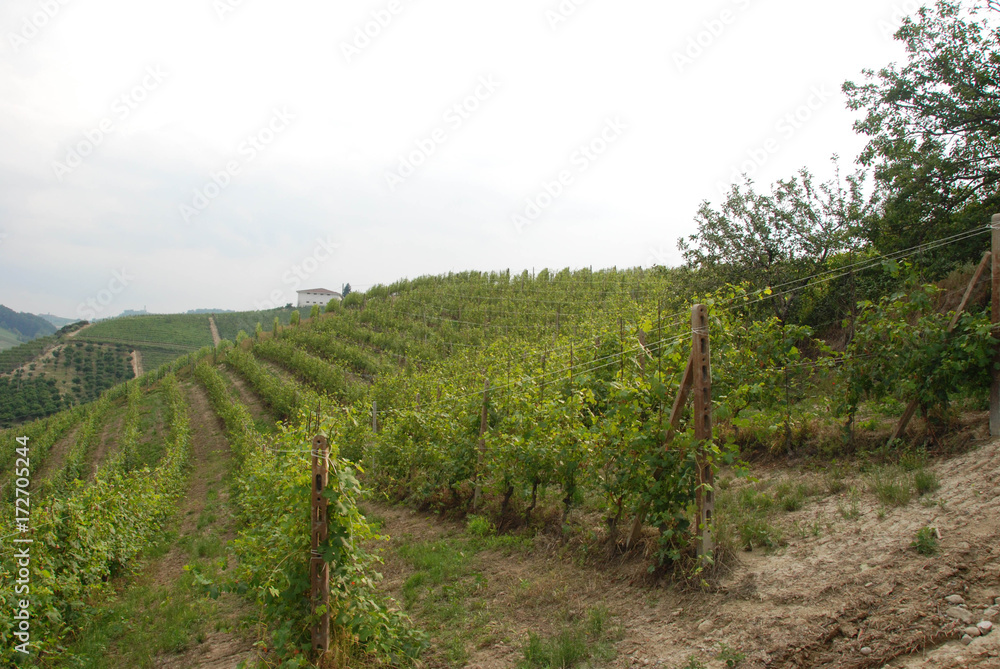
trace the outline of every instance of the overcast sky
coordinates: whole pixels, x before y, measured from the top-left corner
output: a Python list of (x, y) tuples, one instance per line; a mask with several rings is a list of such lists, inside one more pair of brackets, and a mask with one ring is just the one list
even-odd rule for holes
[(250, 309), (293, 301), (295, 288), (361, 288), (405, 277), (465, 270), (678, 265), (677, 237), (693, 232), (695, 210), (748, 169), (761, 188), (806, 166), (826, 178), (834, 152), (848, 169), (865, 142), (854, 133), (840, 85), (906, 56), (890, 35), (917, 3), (906, 0), (722, 0), (702, 3), (647, 0), (381, 0), (370, 2), (231, 0), (4, 0), (0, 13), (0, 302), (17, 310), (99, 318), (138, 308), (164, 313), (204, 307)]

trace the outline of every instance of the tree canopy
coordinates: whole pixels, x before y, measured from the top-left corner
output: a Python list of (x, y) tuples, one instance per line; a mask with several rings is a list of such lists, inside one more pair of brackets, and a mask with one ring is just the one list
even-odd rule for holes
[[(870, 139), (859, 160), (863, 165), (874, 168), (874, 175), (884, 200), (879, 216), (869, 218), (866, 235), (882, 252), (909, 247), (986, 224), (1000, 206), (1000, 41), (996, 14), (985, 13), (979, 7), (965, 8), (959, 3), (940, 0), (932, 7), (925, 7), (904, 21), (894, 37), (905, 44), (909, 62), (901, 66), (893, 64), (877, 72), (864, 70), (864, 83), (846, 82), (843, 86), (850, 109), (866, 113), (854, 128)], [(982, 240), (976, 238), (952, 246), (939, 257), (943, 264), (972, 259), (981, 251)]]

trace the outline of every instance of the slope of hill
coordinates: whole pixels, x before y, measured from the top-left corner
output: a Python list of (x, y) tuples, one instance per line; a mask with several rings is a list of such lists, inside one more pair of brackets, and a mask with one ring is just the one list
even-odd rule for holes
[(21, 344), (22, 342), (17, 333), (11, 331), (0, 327), (0, 351), (15, 347)]
[(29, 341), (38, 337), (53, 334), (58, 329), (53, 324), (42, 318), (33, 314), (22, 312), (16, 312), (0, 304), (0, 327), (21, 336), (21, 341)]
[(78, 322), (82, 319), (74, 318), (66, 318), (57, 316), (50, 314), (39, 314), (39, 316), (53, 325), (57, 328), (61, 328), (72, 323)]

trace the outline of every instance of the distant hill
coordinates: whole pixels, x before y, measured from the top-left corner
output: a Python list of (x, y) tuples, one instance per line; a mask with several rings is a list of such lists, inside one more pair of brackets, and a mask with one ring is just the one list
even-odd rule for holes
[(232, 310), (220, 309), (193, 309), (187, 311), (186, 314), (205, 314), (228, 313), (237, 313)]
[(0, 304), (0, 328), (16, 334), (23, 343), (42, 336), (50, 335), (56, 332), (57, 327), (40, 316), (23, 312), (16, 312)]
[(57, 328), (59, 328), (72, 323), (79, 322), (80, 319), (66, 318), (48, 314), (38, 314), (39, 317), (47, 321)]

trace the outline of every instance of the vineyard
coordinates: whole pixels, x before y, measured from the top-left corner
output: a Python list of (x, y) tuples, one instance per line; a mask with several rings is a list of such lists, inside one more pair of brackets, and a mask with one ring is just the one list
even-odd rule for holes
[[(191, 618), (176, 623), (179, 642), (144, 650), (135, 628), (108, 628), (117, 583), (157, 571), (164, 538), (187, 531), (183, 577), (156, 598), (186, 601), (207, 619), (250, 607), (243, 624), (217, 617), (238, 659), (285, 667), (308, 666), (316, 617), (310, 606), (310, 441), (323, 432), (331, 444), (328, 539), (315, 550), (330, 567), (331, 656), (343, 666), (381, 662), (404, 665), (421, 656), (435, 666), (459, 666), (494, 653), (494, 666), (555, 666), (563, 645), (577, 645), (574, 663), (611, 662), (644, 625), (610, 594), (578, 600), (568, 594), (538, 594), (541, 615), (527, 630), (474, 608), (496, 606), (518, 590), (490, 588), (516, 566), (544, 559), (567, 579), (591, 580), (606, 570), (659, 611), (668, 606), (708, 613), (698, 601), (732, 607), (742, 600), (722, 595), (749, 577), (739, 555), (755, 555), (761, 575), (809, 541), (864, 515), (906, 514), (942, 486), (934, 469), (977, 439), (961, 425), (986, 407), (994, 346), (982, 278), (968, 266), (939, 284), (922, 283), (902, 253), (814, 274), (800, 284), (763, 288), (732, 284), (698, 295), (687, 290), (690, 279), (683, 269), (465, 273), (405, 280), (371, 289), (308, 319), (271, 314), (218, 316), (220, 331), (237, 335), (164, 363), (139, 378), (96, 391), (100, 398), (3, 432), (4, 506), (12, 518), (19, 498), (31, 496), (33, 620), (31, 643), (40, 666), (114, 666), (110, 649), (132, 648), (134, 667), (197, 647), (207, 631)], [(753, 667), (776, 655), (788, 666), (809, 657), (847, 658), (854, 646), (816, 640), (803, 628), (793, 642), (772, 633), (736, 628), (716, 650), (672, 636), (671, 662), (726, 653)], [(224, 497), (228, 530), (215, 534), (222, 503), (207, 497), (200, 504), (220, 509), (174, 531), (171, 511), (209, 476), (204, 436), (192, 442), (192, 420), (203, 435), (214, 423), (231, 478)], [(697, 440), (690, 410), (677, 400), (696, 333), (709, 335), (712, 441)], [(910, 631), (869, 630), (870, 657), (883, 664), (952, 631), (947, 619), (931, 617)], [(847, 322), (781, 320), (772, 303), (796, 291), (817, 304), (837, 299), (848, 288), (859, 298)], [(75, 366), (98, 340), (113, 354), (109, 325), (97, 324), (62, 349), (56, 366)], [(715, 512), (709, 527), (699, 527), (699, 462), (715, 471)], [(0, 562), (8, 611), (17, 609), (14, 549)], [(420, 536), (400, 543), (392, 528), (414, 524), (402, 507), (428, 514)], [(0, 628), (8, 659), (19, 666), (17, 629), (7, 619)], [(911, 399), (920, 415), (897, 440), (888, 437)], [(178, 347), (204, 344), (199, 324), (173, 336)], [(709, 553), (696, 551), (695, 536), (709, 529), (716, 544)], [(798, 463), (798, 473), (768, 476), (776, 461)], [(691, 327), (694, 304), (707, 308), (706, 328)], [(902, 544), (907, 564), (933, 564)]]

